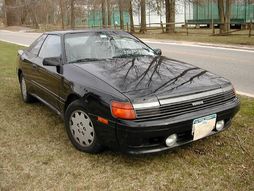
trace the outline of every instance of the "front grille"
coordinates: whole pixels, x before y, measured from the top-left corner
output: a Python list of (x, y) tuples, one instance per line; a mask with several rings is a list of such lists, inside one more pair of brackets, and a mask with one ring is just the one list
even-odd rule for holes
[[(173, 117), (189, 113), (200, 111), (200, 110), (212, 108), (226, 103), (227, 102), (232, 100), (236, 98), (235, 91), (231, 90), (226, 92), (212, 95), (197, 99), (194, 99), (178, 103), (174, 103), (165, 105), (161, 105), (161, 106), (156, 108), (140, 109), (136, 109), (137, 121), (144, 121), (151, 120), (164, 119)], [(203, 104), (193, 106), (192, 103), (197, 102), (199, 101), (203, 101)]]

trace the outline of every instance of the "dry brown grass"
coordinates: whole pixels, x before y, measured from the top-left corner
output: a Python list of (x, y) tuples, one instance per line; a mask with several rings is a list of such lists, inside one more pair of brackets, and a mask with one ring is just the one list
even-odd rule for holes
[[(210, 29), (191, 29), (189, 30), (189, 34), (187, 37), (186, 30), (187, 29), (177, 29), (177, 33), (172, 34), (162, 33), (161, 30), (155, 31), (149, 31), (145, 34), (141, 34), (137, 33), (135, 35), (140, 38), (146, 38), (163, 40), (182, 41), (196, 42), (218, 44), (239, 45), (252, 46), (253, 48), (254, 42), (254, 33), (252, 30), (252, 36), (248, 37), (249, 32), (248, 30), (244, 30), (233, 33), (231, 35), (225, 36), (212, 36), (212, 30)], [(217, 28), (216, 30), (216, 34), (220, 33), (219, 32)]]
[(74, 149), (67, 138), (61, 119), (49, 109), (40, 103), (26, 104), (22, 102), (15, 72), (15, 61), (17, 46), (4, 43), (0, 43), (0, 165), (0, 190), (124, 190), (246, 190), (254, 190), (254, 141), (253, 137), (254, 131), (254, 99), (242, 97), (242, 108), (230, 129), (220, 134), (181, 148), (167, 152), (154, 155), (136, 156), (130, 156), (109, 151), (96, 155), (85, 154)]

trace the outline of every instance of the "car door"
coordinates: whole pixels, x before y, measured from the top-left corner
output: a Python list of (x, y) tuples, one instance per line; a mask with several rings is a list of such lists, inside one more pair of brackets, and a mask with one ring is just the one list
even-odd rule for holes
[(59, 96), (60, 87), (62, 76), (58, 71), (56, 66), (44, 66), (43, 63), (43, 59), (46, 58), (60, 58), (61, 56), (61, 37), (58, 35), (48, 35), (43, 44), (40, 50), (38, 57), (39, 61), (36, 67), (37, 72), (38, 76), (36, 79), (36, 83), (37, 85), (40, 89), (39, 97), (51, 107), (56, 110), (59, 111), (60, 103), (65, 101)]
[(29, 93), (36, 94), (38, 90), (37, 87), (34, 82), (37, 77), (37, 73), (36, 66), (38, 61), (38, 55), (41, 47), (43, 43), (47, 36), (48, 35), (42, 35), (26, 50), (24, 52), (21, 56), (20, 58), (22, 63), (22, 69), (23, 75), (24, 75), (26, 80), (27, 86)]

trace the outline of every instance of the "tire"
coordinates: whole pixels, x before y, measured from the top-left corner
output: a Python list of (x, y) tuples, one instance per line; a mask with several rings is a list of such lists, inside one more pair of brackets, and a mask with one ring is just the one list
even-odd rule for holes
[(102, 148), (102, 147), (96, 135), (95, 129), (93, 125), (93, 123), (90, 116), (89, 116), (84, 103), (79, 100), (76, 100), (69, 105), (65, 113), (64, 122), (65, 120), (65, 127), (69, 138), (74, 147), (79, 150), (83, 152), (91, 153), (93, 154), (101, 152)]
[(32, 103), (34, 101), (34, 97), (30, 95), (27, 91), (27, 87), (25, 79), (23, 75), (21, 73), (20, 78), (20, 84), (21, 94), (22, 98), (25, 103)]

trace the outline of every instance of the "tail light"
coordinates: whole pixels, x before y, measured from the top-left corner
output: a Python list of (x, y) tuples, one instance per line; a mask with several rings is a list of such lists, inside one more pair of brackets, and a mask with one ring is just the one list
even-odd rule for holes
[(113, 116), (117, 118), (131, 120), (136, 119), (136, 115), (133, 107), (131, 103), (127, 102), (122, 102), (112, 101), (111, 104), (111, 111)]

